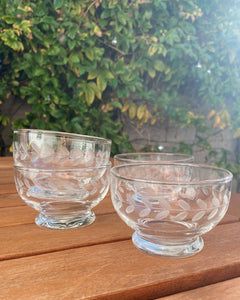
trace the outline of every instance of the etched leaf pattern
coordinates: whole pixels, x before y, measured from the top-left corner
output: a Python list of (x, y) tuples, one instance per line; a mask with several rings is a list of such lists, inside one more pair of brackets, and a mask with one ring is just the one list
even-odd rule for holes
[[(118, 203), (118, 208), (125, 207), (125, 213), (129, 215), (137, 213), (140, 218), (144, 218), (148, 217), (154, 219), (160, 220), (183, 221), (199, 222), (201, 219), (205, 218), (210, 221), (219, 213), (219, 208), (225, 205), (229, 202), (230, 194), (226, 186), (222, 185), (220, 189), (218, 186), (192, 187), (185, 187), (173, 189), (174, 188), (158, 188), (159, 198), (155, 197), (151, 199), (151, 197), (144, 197), (136, 191), (141, 190), (139, 186), (135, 187), (134, 183), (125, 182), (124, 185), (119, 180), (116, 195)], [(152, 190), (157, 188), (151, 185)], [(144, 190), (144, 184), (142, 184), (142, 190)], [(167, 175), (171, 176), (171, 172)]]
[(72, 201), (81, 201), (89, 196), (93, 202), (95, 198), (101, 201), (106, 194), (110, 183), (109, 170), (98, 170), (99, 176), (90, 172), (86, 173), (84, 179), (81, 176), (81, 172), (62, 171), (61, 173), (56, 173), (55, 170), (47, 172), (42, 172), (27, 170), (15, 169), (15, 174), (14, 176), (17, 190), (19, 194), (25, 201), (28, 200), (39, 201), (36, 199), (41, 199), (61, 200), (65, 199), (69, 200), (75, 197)]
[(190, 210), (191, 208), (189, 204), (185, 201), (180, 199), (179, 201), (178, 199), (178, 205), (184, 210)]
[(207, 205), (206, 202), (205, 202), (201, 199), (197, 199), (197, 205), (198, 205), (200, 209), (206, 210), (207, 209)]
[(52, 137), (49, 139), (43, 136), (38, 136), (35, 132), (29, 140), (26, 138), (21, 141), (14, 141), (13, 146), (15, 164), (26, 165), (31, 166), (31, 164), (36, 165), (49, 163), (48, 165), (52, 164), (58, 168), (65, 167), (100, 166), (108, 164), (110, 153), (110, 145), (107, 147), (91, 141), (75, 139), (64, 137), (57, 139), (57, 137)]
[(156, 218), (158, 220), (162, 220), (168, 217), (168, 216), (170, 212), (167, 210), (161, 210), (161, 211), (157, 213)]

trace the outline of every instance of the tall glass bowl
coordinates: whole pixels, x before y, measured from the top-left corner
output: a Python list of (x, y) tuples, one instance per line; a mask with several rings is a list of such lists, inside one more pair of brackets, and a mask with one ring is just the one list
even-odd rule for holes
[(189, 162), (187, 163), (193, 162), (194, 158), (192, 155), (177, 153), (165, 153), (145, 152), (139, 152), (137, 153), (128, 153), (118, 154), (114, 156), (114, 166), (117, 166), (123, 164), (127, 164), (143, 162), (155, 162), (153, 161), (159, 162), (180, 163)]
[(14, 160), (15, 182), (17, 190), (21, 198), (31, 207), (40, 212), (35, 221), (36, 224), (44, 228), (59, 229), (67, 229), (79, 227), (91, 224), (95, 219), (95, 215), (91, 209), (103, 200), (109, 188), (110, 182), (110, 174), (111, 162), (109, 162), (111, 146), (111, 141), (106, 139), (101, 138), (68, 133), (43, 130), (34, 130), (22, 129), (14, 132), (13, 141), (13, 154)]
[(198, 253), (202, 249), (204, 244), (201, 236), (216, 226), (224, 216), (228, 208), (231, 192), (231, 188), (232, 174), (227, 170), (205, 165), (187, 164), (180, 164), (140, 163), (138, 164), (129, 164), (113, 167), (111, 171), (111, 195), (113, 204), (115, 209), (122, 220), (135, 231), (132, 237), (133, 242), (136, 247), (150, 254), (167, 257), (186, 257)]

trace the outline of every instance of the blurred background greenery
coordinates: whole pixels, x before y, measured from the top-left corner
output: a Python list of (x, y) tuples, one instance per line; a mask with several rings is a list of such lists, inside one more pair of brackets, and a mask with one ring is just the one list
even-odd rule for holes
[[(194, 147), (201, 148), (214, 164), (228, 168), (238, 178), (240, 170), (239, 163), (240, 109), (240, 16), (239, 1), (201, 0), (99, 0), (85, 1), (44, 0), (32, 1), (16, 0), (8, 1), (2, 0), (0, 6), (0, 98), (1, 104), (0, 127), (0, 140), (1, 154), (5, 155), (10, 147), (5, 140), (3, 134), (5, 126), (10, 126), (12, 130), (16, 128), (35, 128), (73, 132), (110, 138), (113, 142), (112, 155), (120, 152), (136, 150), (136, 146), (129, 137), (128, 127), (129, 121), (138, 131), (145, 127), (149, 131), (163, 128), (194, 129), (195, 137), (189, 144), (183, 137), (166, 150), (176, 152), (194, 153)], [(217, 149), (212, 142), (217, 133), (227, 130), (235, 144), (234, 154), (220, 145)], [(165, 151), (158, 138), (157, 142), (143, 142), (140, 150)], [(26, 110), (21, 118), (14, 118), (13, 103), (18, 103), (18, 109)]]

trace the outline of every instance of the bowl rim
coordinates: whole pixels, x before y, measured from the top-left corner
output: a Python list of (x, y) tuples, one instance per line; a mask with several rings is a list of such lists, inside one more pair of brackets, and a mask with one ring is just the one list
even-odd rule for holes
[[(141, 163), (127, 164), (115, 166), (111, 168), (111, 176), (121, 179), (126, 181), (133, 182), (152, 184), (159, 184), (169, 186), (192, 186), (203, 185), (203, 186), (211, 184), (226, 183), (231, 182), (233, 178), (233, 174), (228, 170), (226, 169), (204, 164), (182, 163), (162, 163), (156, 162), (148, 163), (150, 162), (146, 163)], [(141, 166), (157, 166), (155, 165), (168, 166), (173, 166), (198, 168), (209, 169), (215, 171), (220, 171), (225, 173), (226, 175), (221, 178), (192, 181), (187, 181), (189, 182), (184, 181), (180, 182), (176, 181), (167, 181), (153, 180), (137, 179), (131, 178), (117, 174), (118, 169), (134, 167)]]
[(33, 172), (38, 173), (42, 172), (49, 173), (55, 172), (58, 173), (75, 172), (85, 170), (97, 170), (106, 168), (111, 168), (112, 164), (110, 160), (107, 164), (96, 166), (77, 167), (67, 168), (49, 168), (47, 169), (45, 168), (29, 167), (16, 164), (13, 165), (13, 168), (17, 170), (22, 170), (26, 172)]
[(87, 141), (88, 140), (92, 142), (112, 145), (112, 141), (109, 139), (101, 137), (74, 133), (57, 131), (48, 130), (36, 129), (27, 129), (23, 128), (21, 129), (17, 129), (13, 131), (13, 134), (16, 135), (27, 134), (33, 132), (31, 133), (39, 134), (43, 134), (47, 136), (52, 136), (57, 135), (57, 137), (66, 137), (74, 139), (78, 139), (79, 137), (79, 140), (84, 139)]
[[(128, 158), (128, 156), (134, 155), (159, 156), (169, 156), (167, 157), (179, 156), (179, 159), (178, 161), (177, 159), (169, 162), (170, 163), (176, 161), (177, 163), (181, 159), (180, 157), (182, 157), (182, 163), (185, 158), (185, 162), (187, 162), (189, 160), (194, 160), (194, 156), (189, 154), (178, 153), (168, 152), (132, 152), (130, 153), (122, 153), (114, 155), (114, 160), (121, 162), (128, 162), (132, 163), (139, 162), (150, 162), (153, 160), (137, 160), (133, 158)], [(164, 160), (162, 161), (160, 160), (156, 162), (164, 162)]]

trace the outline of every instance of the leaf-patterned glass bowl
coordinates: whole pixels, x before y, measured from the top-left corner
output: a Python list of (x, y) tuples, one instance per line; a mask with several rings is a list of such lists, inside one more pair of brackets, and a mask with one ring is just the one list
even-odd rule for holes
[(14, 166), (16, 188), (19, 195), (25, 202), (29, 206), (40, 212), (35, 221), (40, 227), (54, 229), (70, 229), (85, 226), (91, 224), (95, 219), (95, 214), (91, 209), (97, 205), (106, 195), (108, 191), (110, 182), (110, 175), (111, 161), (107, 165), (103, 166), (68, 169), (42, 169)]
[(30, 129), (20, 129), (13, 132), (13, 156), (15, 165), (34, 168), (39, 168), (43, 169), (54, 168), (62, 169), (63, 168), (75, 168), (90, 167), (105, 165), (108, 163), (110, 155), (111, 145), (111, 141), (103, 138), (77, 134), (44, 130)]
[(43, 130), (21, 129), (14, 132), (13, 141), (13, 151), (16, 188), (21, 198), (30, 206), (40, 212), (39, 216), (35, 220), (36, 224), (44, 228), (59, 229), (65, 229), (74, 228), (90, 224), (95, 220), (95, 216), (91, 209), (101, 201), (105, 196), (109, 188), (111, 163), (109, 162), (111, 146), (111, 141), (103, 138), (94, 137), (83, 135)]
[(129, 226), (135, 230), (132, 239), (136, 247), (150, 254), (168, 257), (187, 257), (199, 252), (203, 247), (204, 244), (201, 235), (209, 231), (217, 225), (224, 216), (228, 208), (231, 192), (231, 187), (232, 175), (229, 171), (222, 169), (205, 165), (169, 163), (165, 164), (155, 163), (145, 163), (121, 165), (112, 168), (111, 173), (111, 196), (114, 207), (121, 219)]
[(187, 162), (189, 163), (193, 162), (194, 158), (192, 155), (177, 153), (165, 153), (145, 152), (140, 152), (138, 153), (128, 153), (118, 154), (114, 156), (114, 166), (117, 166), (123, 164), (127, 164), (143, 162), (150, 162), (154, 161), (158, 162), (181, 163)]

